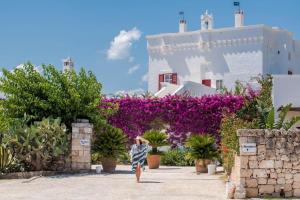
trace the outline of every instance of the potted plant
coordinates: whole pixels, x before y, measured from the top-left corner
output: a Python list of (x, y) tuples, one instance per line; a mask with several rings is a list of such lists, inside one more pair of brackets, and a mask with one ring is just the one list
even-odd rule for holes
[(104, 172), (111, 173), (115, 171), (117, 163), (117, 159), (121, 156), (126, 153), (126, 150), (127, 138), (124, 134), (122, 130), (107, 124), (107, 125), (103, 126), (95, 135), (92, 148), (93, 152), (99, 154), (102, 166)]
[(157, 148), (166, 145), (168, 145), (167, 138), (168, 138), (166, 134), (161, 132), (157, 130), (149, 130), (144, 133), (143, 138), (149, 141), (149, 144), (152, 148), (147, 157), (147, 161), (149, 169), (155, 169), (159, 168), (160, 162), (160, 158), (161, 152)]
[(185, 145), (189, 150), (189, 156), (195, 160), (196, 173), (207, 173), (208, 169), (207, 170), (207, 165), (210, 164), (212, 159), (217, 157), (218, 155), (217, 148), (216, 150), (215, 144), (215, 140), (213, 137), (206, 135), (191, 135), (187, 140)]

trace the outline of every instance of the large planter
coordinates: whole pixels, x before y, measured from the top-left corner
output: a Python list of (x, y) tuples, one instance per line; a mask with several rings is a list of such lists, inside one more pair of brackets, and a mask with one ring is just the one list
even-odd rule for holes
[(109, 173), (113, 173), (115, 171), (117, 163), (116, 159), (110, 158), (102, 158), (101, 161), (103, 169), (103, 172)]
[(196, 172), (199, 173), (207, 173), (208, 171), (207, 165), (211, 163), (211, 160), (209, 159), (199, 159), (195, 161)]
[(147, 157), (147, 161), (149, 169), (155, 169), (159, 168), (160, 162), (160, 155), (148, 155)]

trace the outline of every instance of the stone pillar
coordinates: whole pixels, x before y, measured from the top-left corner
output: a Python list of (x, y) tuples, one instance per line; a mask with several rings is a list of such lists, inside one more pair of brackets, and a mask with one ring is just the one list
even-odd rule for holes
[(71, 158), (71, 166), (73, 171), (81, 171), (90, 170), (91, 168), (91, 138), (93, 129), (93, 125), (88, 122), (90, 121), (86, 120), (77, 120), (77, 123), (72, 123), (72, 137)]

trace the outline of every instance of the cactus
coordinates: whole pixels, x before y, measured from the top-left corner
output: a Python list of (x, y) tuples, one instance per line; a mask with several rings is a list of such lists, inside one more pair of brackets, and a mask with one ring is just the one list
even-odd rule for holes
[(13, 159), (13, 157), (9, 150), (7, 150), (4, 146), (0, 145), (0, 173), (4, 173), (12, 163)]

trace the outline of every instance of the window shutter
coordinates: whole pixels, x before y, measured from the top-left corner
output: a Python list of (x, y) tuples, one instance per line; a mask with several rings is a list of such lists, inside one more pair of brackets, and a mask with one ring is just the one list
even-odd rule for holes
[(202, 82), (202, 84), (206, 86), (211, 87), (211, 79), (203, 79)]
[(164, 82), (164, 74), (159, 74), (159, 79), (158, 86), (158, 90), (162, 89), (161, 88), (161, 82)]
[(173, 73), (172, 76), (172, 84), (177, 84), (177, 73)]

